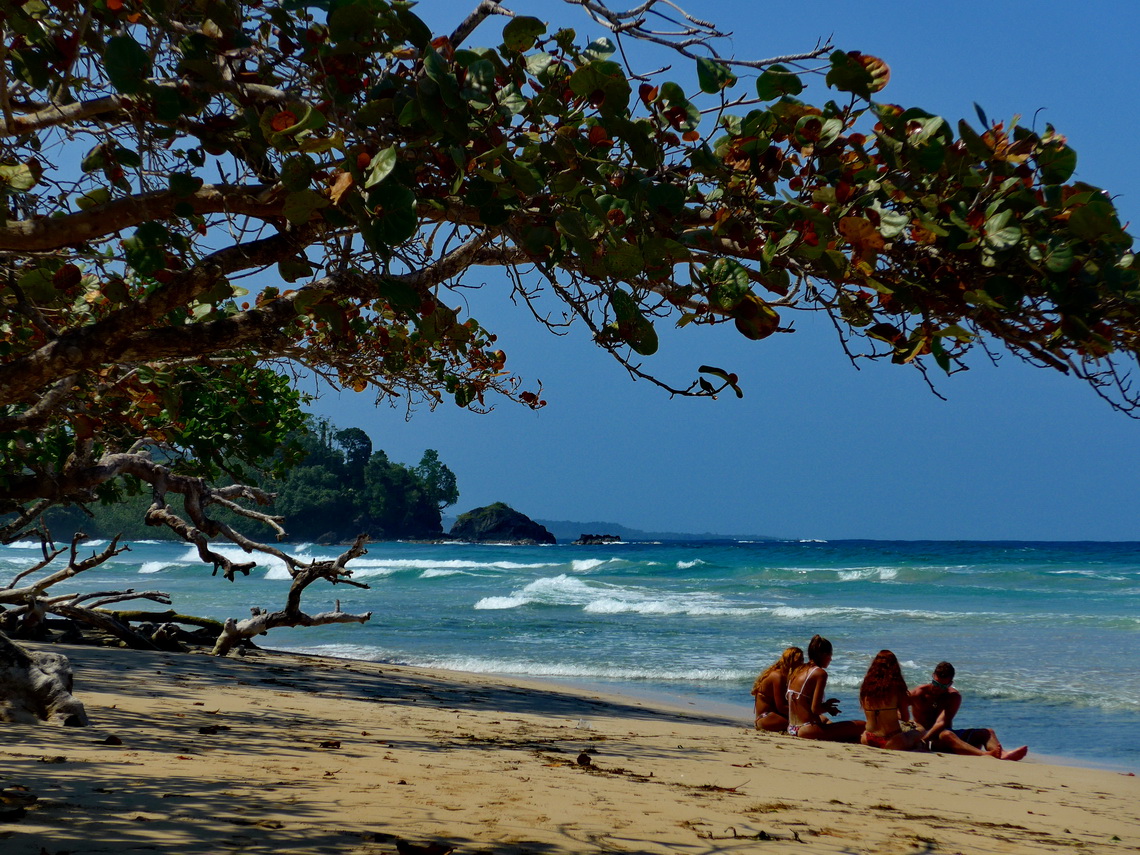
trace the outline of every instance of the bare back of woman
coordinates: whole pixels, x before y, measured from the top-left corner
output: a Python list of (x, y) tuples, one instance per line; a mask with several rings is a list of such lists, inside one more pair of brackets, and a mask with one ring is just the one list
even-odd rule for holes
[(860, 691), (860, 703), (866, 716), (866, 728), (860, 739), (863, 744), (871, 747), (895, 750), (923, 750), (922, 739), (923, 729), (910, 723), (910, 696), (896, 657), (890, 650), (882, 650), (875, 658), (869, 667)]
[(831, 721), (825, 716), (838, 714), (837, 700), (825, 698), (827, 675), (826, 668), (832, 657), (832, 646), (828, 640), (816, 635), (809, 645), (809, 663), (803, 666), (790, 676), (786, 695), (788, 703), (788, 734), (814, 740), (846, 742), (858, 742), (865, 726), (865, 721)]
[(780, 659), (768, 667), (757, 677), (751, 693), (754, 697), (756, 729), (771, 732), (784, 732), (788, 726), (786, 692), (788, 675), (803, 664), (803, 651), (797, 647), (790, 647), (785, 650)]

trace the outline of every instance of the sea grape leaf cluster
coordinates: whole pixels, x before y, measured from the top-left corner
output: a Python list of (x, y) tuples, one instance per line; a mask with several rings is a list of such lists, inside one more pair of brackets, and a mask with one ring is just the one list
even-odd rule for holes
[[(573, 317), (632, 372), (681, 395), (743, 394), (732, 367), (701, 366), (690, 385), (652, 376), (661, 326), (715, 325), (758, 342), (786, 330), (797, 311), (827, 312), (851, 354), (953, 373), (976, 348), (1003, 346), (1027, 360), (1083, 377), (1114, 406), (1133, 413), (1138, 400), (1127, 379), (1138, 350), (1140, 287), (1130, 238), (1106, 192), (1074, 179), (1077, 156), (1060, 132), (1011, 123), (954, 121), (886, 100), (890, 71), (884, 60), (845, 49), (823, 54), (824, 70), (722, 57), (713, 44), (673, 46), (692, 61), (677, 79), (632, 76), (616, 43), (647, 32), (631, 26), (595, 39), (484, 2), (450, 36), (432, 33), (408, 1), (338, 0), (232, 3), (225, 0), (28, 0), (12, 4), (4, 32), (0, 170), (0, 461), (0, 510), (26, 515), (33, 504), (108, 498), (123, 472), (152, 485), (166, 472), (208, 478), (269, 456), (299, 423), (300, 396), (285, 378), (297, 364), (339, 386), (391, 399), (486, 408), (499, 394), (539, 408), (542, 394), (508, 372), (494, 333), (466, 314), (455, 288), (482, 286), (485, 267), (500, 268), (540, 320), (557, 327)], [(201, 530), (217, 533), (198, 506), (186, 511)], [(813, 80), (823, 104), (800, 100)]]

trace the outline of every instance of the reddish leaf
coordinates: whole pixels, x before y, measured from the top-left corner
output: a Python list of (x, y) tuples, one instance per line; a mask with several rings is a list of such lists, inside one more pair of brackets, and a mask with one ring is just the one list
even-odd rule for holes
[(838, 231), (851, 245), (861, 258), (866, 258), (885, 248), (886, 242), (880, 233), (869, 220), (859, 217), (844, 217), (839, 220)]
[(591, 145), (610, 145), (612, 142), (608, 137), (605, 129), (600, 126), (594, 126), (589, 129), (588, 138)]
[(271, 128), (275, 131), (279, 132), (283, 131), (297, 123), (297, 118), (291, 111), (283, 110), (274, 117), (271, 122)]
[(869, 88), (871, 92), (877, 92), (882, 90), (890, 80), (890, 68), (881, 58), (863, 54), (849, 54), (865, 68), (872, 78)]
[(341, 172), (332, 185), (330, 191), (330, 199), (334, 205), (338, 205), (341, 199), (348, 190), (353, 186), (354, 182), (352, 174), (348, 172)]

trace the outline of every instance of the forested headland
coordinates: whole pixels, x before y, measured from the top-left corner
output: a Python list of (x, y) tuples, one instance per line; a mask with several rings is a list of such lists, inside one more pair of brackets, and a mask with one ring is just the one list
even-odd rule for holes
[[(282, 471), (265, 470), (246, 474), (260, 487), (277, 498), (267, 510), (282, 517), (289, 541), (346, 542), (363, 533), (372, 540), (425, 539), (443, 536), (442, 510), (456, 502), (459, 494), (455, 475), (433, 449), (427, 449), (415, 466), (392, 461), (383, 450), (375, 449), (366, 431), (356, 427), (340, 429), (325, 419), (308, 416), (306, 429), (294, 432), (278, 454), (297, 462)], [(77, 530), (95, 538), (154, 539), (177, 539), (169, 529), (145, 525), (145, 511), (153, 500), (149, 492), (122, 495), (114, 503), (54, 508), (45, 518), (54, 535), (67, 539)]]

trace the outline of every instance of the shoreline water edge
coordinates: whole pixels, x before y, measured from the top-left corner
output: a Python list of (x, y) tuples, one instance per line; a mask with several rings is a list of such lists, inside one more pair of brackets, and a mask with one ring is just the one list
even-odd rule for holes
[(6, 724), (0, 751), (0, 790), (31, 800), (20, 818), (0, 822), (0, 848), (8, 855), (74, 852), (98, 855), (138, 850), (196, 855), (221, 851), (371, 855), (440, 855), (456, 853), (715, 853), (762, 848), (772, 853), (994, 853), (1134, 852), (1140, 849), (1139, 785), (1137, 777), (1102, 770), (884, 750), (761, 733), (717, 715), (531, 681), (260, 650), (231, 658), (59, 645), (76, 668), (76, 690), (93, 722), (88, 729)]
[[(927, 681), (938, 660), (954, 661), (965, 702), (956, 722), (960, 727), (992, 726), (1007, 745), (1029, 744), (1032, 754), (1073, 764), (1130, 771), (1140, 769), (1140, 676), (1132, 656), (1140, 630), (1140, 543), (772, 542), (751, 543), (698, 542), (538, 546), (375, 543), (351, 566), (369, 590), (315, 585), (305, 594), (308, 611), (324, 611), (338, 599), (346, 611), (374, 613), (368, 624), (275, 630), (258, 641), (259, 646), (377, 662), (548, 681), (704, 710), (733, 710), (743, 724), (751, 721), (749, 689), (755, 676), (791, 644), (803, 647), (817, 631), (836, 644), (828, 687), (841, 701), (844, 717), (858, 717), (857, 693), (870, 659), (883, 647), (896, 652), (910, 687)], [(211, 578), (192, 548), (182, 543), (143, 541), (99, 568), (58, 586), (58, 590), (159, 589), (170, 593), (179, 612), (220, 619), (248, 614), (248, 607), (279, 608), (289, 584), (288, 574), (270, 560), (233, 584)], [(0, 580), (27, 566), (29, 547), (0, 546)], [(314, 558), (336, 555), (337, 548), (299, 544), (290, 550)]]

